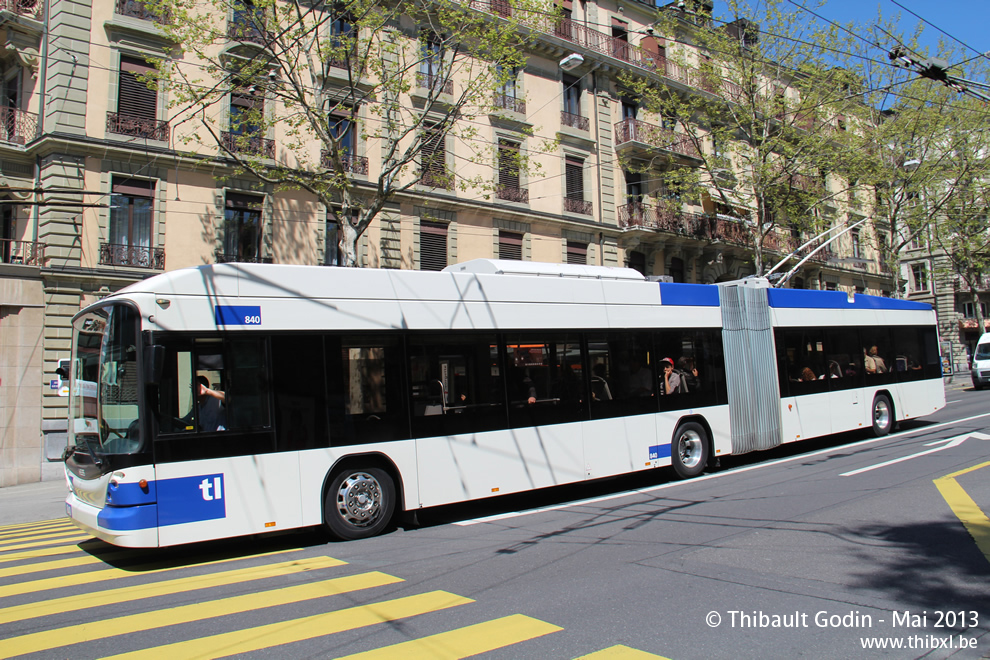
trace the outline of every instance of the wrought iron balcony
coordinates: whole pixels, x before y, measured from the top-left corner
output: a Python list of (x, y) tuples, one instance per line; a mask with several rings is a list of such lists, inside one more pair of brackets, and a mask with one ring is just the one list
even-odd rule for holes
[(451, 95), (453, 94), (453, 83), (451, 79), (444, 80), (442, 76), (433, 74), (417, 73), (417, 83), (418, 87), (426, 89), (435, 90), (441, 93)]
[(593, 206), (592, 202), (581, 199), (571, 198), (565, 197), (563, 200), (563, 207), (566, 212), (574, 213), (584, 215), (593, 215)]
[(508, 201), (529, 204), (529, 193), (527, 188), (522, 188), (499, 184), (496, 189), (496, 198)]
[(241, 263), (264, 264), (272, 264), (274, 260), (270, 257), (250, 256), (241, 255), (233, 253), (227, 253), (217, 250), (214, 255), (215, 259), (215, 263)]
[(101, 243), (99, 261), (101, 265), (123, 266), (161, 270), (165, 269), (165, 253), (164, 248), (134, 246), (119, 244)]
[(426, 186), (448, 190), (453, 189), (454, 177), (445, 171), (437, 171), (429, 169), (421, 172), (420, 179), (420, 183)]
[(6, 107), (0, 107), (0, 141), (23, 145), (37, 137), (37, 115), (25, 112), (16, 108)]
[(228, 25), (227, 35), (230, 40), (245, 43), (249, 43), (266, 46), (274, 40), (274, 36), (272, 32), (261, 29), (253, 25), (233, 22)]
[(505, 94), (495, 94), (493, 102), (496, 107), (522, 114), (526, 114), (526, 104), (524, 100)]
[(240, 153), (248, 155), (271, 159), (275, 159), (275, 141), (270, 139), (229, 132), (221, 132), (224, 147), (234, 153)]
[(561, 111), (561, 125), (568, 126), (588, 132), (590, 125), (589, 119), (580, 115), (575, 114), (564, 111)]
[(37, 242), (13, 240), (11, 239), (0, 239), (0, 263), (36, 266), (45, 266), (45, 250), (46, 244)]
[[(369, 171), (369, 162), (367, 157), (362, 157), (350, 154), (340, 156), (345, 171), (356, 174), (367, 175)], [(328, 150), (321, 150), (321, 166), (326, 169), (333, 169), (333, 163)]]
[(43, 3), (42, 0), (0, 0), (0, 9), (2, 9), (18, 15), (23, 16), (37, 20), (41, 20), (42, 16)]
[(149, 9), (142, 3), (136, 0), (117, 0), (115, 11), (116, 14), (149, 21), (163, 25), (169, 24), (170, 20), (167, 14), (155, 12)]
[(148, 139), (162, 141), (169, 141), (169, 126), (168, 122), (122, 115), (118, 113), (108, 112), (107, 117), (106, 129), (108, 133)]
[(636, 142), (657, 148), (693, 158), (700, 159), (700, 153), (697, 145), (692, 142), (688, 136), (680, 134), (668, 129), (633, 118), (628, 118), (615, 124), (615, 138), (618, 149), (625, 143)]

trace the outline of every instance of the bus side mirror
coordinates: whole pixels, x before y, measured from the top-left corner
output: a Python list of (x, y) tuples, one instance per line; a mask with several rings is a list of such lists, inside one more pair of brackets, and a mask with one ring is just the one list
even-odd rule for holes
[(164, 365), (165, 349), (164, 345), (149, 345), (145, 347), (144, 360), (144, 367), (146, 382), (150, 384), (158, 384), (161, 379)]

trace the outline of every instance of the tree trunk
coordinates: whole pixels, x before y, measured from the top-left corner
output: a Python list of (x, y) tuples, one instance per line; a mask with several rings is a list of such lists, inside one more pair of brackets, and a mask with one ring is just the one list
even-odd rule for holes
[(355, 227), (349, 222), (341, 222), (338, 233), (339, 239), (339, 257), (341, 266), (350, 267), (357, 267), (357, 242), (359, 235)]

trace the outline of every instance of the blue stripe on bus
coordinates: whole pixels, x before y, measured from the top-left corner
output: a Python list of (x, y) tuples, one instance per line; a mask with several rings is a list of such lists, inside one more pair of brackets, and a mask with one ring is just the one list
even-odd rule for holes
[(672, 452), (670, 443), (662, 445), (658, 445), (649, 447), (649, 460), (657, 460), (665, 458), (671, 458)]
[(157, 502), (157, 493), (155, 481), (148, 481), (146, 489), (142, 489), (137, 483), (123, 483), (116, 485), (111, 482), (107, 490), (107, 495), (106, 504), (112, 506), (134, 506), (138, 505), (151, 504)]
[(103, 529), (117, 531), (125, 531), (154, 528), (158, 527), (158, 506), (154, 503), (145, 505), (121, 507), (113, 506), (106, 506), (99, 513), (97, 517), (98, 527)]
[(824, 291), (789, 289), (768, 289), (768, 298), (770, 306), (776, 308), (837, 309), (913, 310), (930, 310), (931, 306), (925, 303), (858, 294), (854, 294), (853, 301), (849, 302), (848, 294), (840, 291)]
[(213, 474), (171, 479), (160, 480), (157, 487), (159, 506), (159, 525), (164, 526), (226, 518), (225, 502), (226, 498), (223, 474)]
[(683, 306), (711, 306), (718, 307), (720, 304), (719, 300), (718, 287), (713, 285), (660, 282), (660, 296), (662, 305)]
[(215, 309), (215, 321), (216, 325), (261, 325), (261, 306), (242, 306), (218, 305)]

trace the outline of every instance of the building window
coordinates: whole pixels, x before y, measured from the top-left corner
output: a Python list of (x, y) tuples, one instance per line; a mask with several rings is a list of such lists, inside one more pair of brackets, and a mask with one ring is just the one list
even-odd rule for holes
[(675, 257), (670, 259), (669, 273), (673, 282), (681, 283), (685, 283), (685, 265), (683, 259)]
[(447, 247), (448, 225), (440, 222), (425, 220), (420, 220), (420, 269), (428, 271), (440, 271), (447, 266)]
[(442, 37), (430, 31), (424, 31), (421, 36), (419, 73), (417, 81), (420, 87), (426, 88), (449, 94), (453, 93), (452, 80), (444, 80), (446, 75), (445, 64), (445, 51)]
[(509, 70), (504, 69), (502, 65), (497, 65), (497, 72), (500, 82), (497, 88), (495, 96), (495, 105), (500, 108), (516, 112), (524, 115), (526, 111), (526, 105), (520, 92), (518, 81), (519, 75), (519, 69), (514, 67)]
[(568, 156), (565, 160), (565, 188), (564, 209), (569, 212), (590, 215), (592, 210), (590, 202), (585, 202), (584, 187), (584, 159)]
[(328, 219), (326, 223), (326, 232), (324, 260), (323, 264), (327, 266), (340, 266), (339, 241), (339, 230), (336, 222)]
[(528, 203), (529, 199), (528, 190), (521, 187), (520, 182), (520, 155), (521, 143), (501, 138), (498, 141), (498, 184), (496, 192), (496, 198), (505, 200), (524, 203)]
[[(975, 307), (972, 302), (965, 302), (962, 304), (963, 314), (964, 318), (970, 319), (971, 318), (976, 318)], [(981, 313), (984, 318), (987, 318), (988, 314), (987, 307), (987, 303), (980, 302), (980, 307)]]
[(108, 241), (100, 245), (100, 264), (164, 269), (164, 250), (155, 250), (152, 245), (154, 182), (126, 178), (114, 177), (112, 181)]
[(108, 113), (107, 128), (108, 133), (165, 141), (169, 140), (168, 123), (157, 121), (157, 107), (158, 103), (157, 92), (149, 87), (141, 78), (155, 71), (144, 59), (122, 56), (120, 62), (120, 67), (118, 80), (117, 113)]
[(563, 109), (561, 119), (563, 125), (569, 126), (583, 130), (589, 130), (589, 120), (585, 117), (581, 117), (581, 93), (580, 78), (566, 74), (562, 76), (563, 92)]
[(503, 230), (499, 230), (499, 251), (498, 258), (510, 260), (522, 260), (522, 254), (523, 234)]
[(224, 145), (229, 151), (274, 159), (274, 141), (264, 138), (263, 124), (265, 117), (265, 98), (257, 86), (252, 85), (239, 88), (231, 92), (229, 102), (229, 131), (223, 134)]
[(566, 259), (568, 264), (587, 265), (587, 261), (588, 243), (576, 242), (568, 240), (566, 243)]
[(437, 126), (433, 125), (425, 126), (420, 156), (421, 160), (421, 184), (437, 188), (450, 189), (452, 185), (451, 177), (447, 176), (445, 136)]
[(646, 257), (645, 253), (638, 251), (630, 251), (628, 254), (628, 260), (627, 267), (635, 270), (642, 275), (646, 276)]
[(330, 23), (330, 43), (332, 50), (329, 60), (331, 66), (344, 69), (348, 69), (357, 55), (353, 21), (349, 14), (337, 14)]
[(856, 259), (862, 258), (861, 247), (860, 232), (857, 230), (855, 230), (851, 232), (850, 231), (852, 243), (852, 257)]
[(236, 193), (227, 193), (226, 198), (223, 261), (258, 263), (263, 261), (261, 255), (262, 213), (264, 198), (259, 196)]
[(916, 263), (911, 265), (911, 282), (912, 292), (929, 291), (927, 269), (926, 264), (922, 263)]

